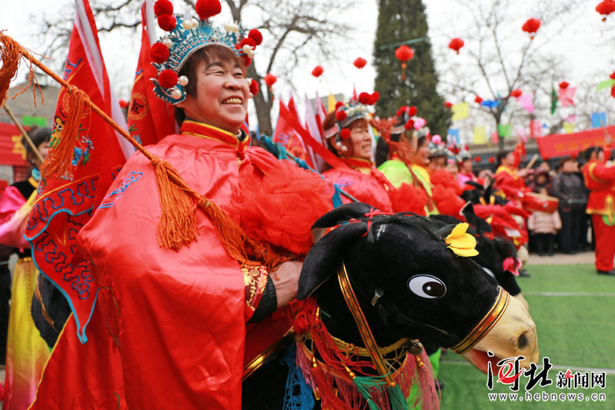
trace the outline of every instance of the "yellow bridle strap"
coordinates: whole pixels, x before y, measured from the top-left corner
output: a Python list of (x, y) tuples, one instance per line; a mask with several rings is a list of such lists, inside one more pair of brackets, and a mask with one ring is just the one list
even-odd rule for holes
[(341, 269), (338, 272), (338, 279), (343, 295), (356, 323), (362, 339), (369, 354), (378, 372), (384, 379), (389, 387), (395, 387), (396, 384), (387, 368), (384, 358), (383, 358), (360, 306), (349, 280), (345, 265), (343, 262)]
[(470, 333), (459, 343), (451, 348), (454, 351), (459, 354), (463, 354), (473, 348), (495, 325), (503, 315), (508, 306), (510, 299), (510, 294), (499, 286), (499, 292), (494, 304), (488, 313)]

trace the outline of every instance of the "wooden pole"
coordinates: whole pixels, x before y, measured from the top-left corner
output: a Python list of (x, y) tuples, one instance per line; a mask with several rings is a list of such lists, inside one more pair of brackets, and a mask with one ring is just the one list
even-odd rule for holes
[(19, 130), (23, 137), (24, 137), (31, 149), (40, 161), (42, 165), (44, 161), (37, 147), (36, 147), (31, 139), (22, 126), (17, 120), (9, 108), (5, 102), (4, 109), (8, 114), (12, 120)]

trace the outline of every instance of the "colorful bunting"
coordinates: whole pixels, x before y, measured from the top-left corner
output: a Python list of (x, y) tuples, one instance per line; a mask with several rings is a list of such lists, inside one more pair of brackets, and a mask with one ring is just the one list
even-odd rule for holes
[(511, 124), (498, 124), (498, 135), (501, 137), (505, 138), (510, 137), (510, 136), (512, 132), (512, 128)]
[(610, 80), (603, 81), (597, 84), (596, 91), (601, 91), (602, 89), (609, 88), (613, 87), (615, 84), (615, 79), (608, 79)]
[(569, 106), (574, 105), (574, 103), (573, 99), (576, 91), (576, 87), (567, 87), (562, 89), (562, 88), (558, 89), (557, 94), (558, 92), (558, 98), (560, 102), (562, 107), (566, 107)]
[(487, 137), (486, 128), (483, 126), (474, 126), (473, 129), (473, 144), (486, 144), (487, 142)]
[(530, 133), (530, 137), (533, 138), (538, 138), (542, 136), (542, 130), (541, 126), (540, 121), (536, 120), (531, 120), (529, 125)]
[(448, 136), (447, 139), (449, 143), (459, 144), (460, 142), (459, 129), (448, 129), (447, 134), (448, 132)]
[(483, 106), (489, 108), (497, 108), (497, 107), (499, 103), (497, 100), (485, 100), (481, 102), (481, 106)]
[(604, 126), (606, 126), (606, 112), (599, 112), (597, 113), (593, 113), (591, 117), (592, 124), (592, 128), (600, 128)]
[(534, 113), (535, 109), (533, 105), (533, 99), (534, 95), (532, 93), (528, 93), (526, 94), (522, 94), (519, 98), (518, 96), (517, 100), (519, 103), (524, 109), (530, 113)]
[(563, 127), (564, 129), (566, 134), (570, 134), (574, 132), (575, 126), (575, 124), (567, 122), (565, 122), (563, 123)]
[(469, 111), (470, 107), (469, 103), (465, 102), (457, 104), (456, 104), (451, 107), (453, 113), (452, 120), (453, 122), (461, 120), (467, 118), (469, 115)]

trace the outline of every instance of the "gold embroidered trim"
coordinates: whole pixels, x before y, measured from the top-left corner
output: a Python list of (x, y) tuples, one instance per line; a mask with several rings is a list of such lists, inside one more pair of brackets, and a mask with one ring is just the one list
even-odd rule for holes
[(263, 266), (252, 267), (250, 266), (245, 266), (241, 268), (244, 280), (244, 285), (246, 289), (245, 300), (246, 304), (253, 312), (256, 308), (258, 297), (263, 293), (267, 283), (267, 269)]

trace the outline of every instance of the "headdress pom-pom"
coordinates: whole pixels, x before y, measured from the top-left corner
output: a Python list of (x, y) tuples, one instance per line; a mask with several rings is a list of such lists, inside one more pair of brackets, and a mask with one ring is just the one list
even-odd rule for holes
[(173, 87), (178, 84), (178, 76), (176, 72), (170, 69), (166, 69), (160, 73), (158, 77), (158, 81), (161, 87), (168, 89)]
[(338, 121), (342, 121), (346, 120), (347, 116), (347, 113), (343, 110), (339, 110), (341, 111), (336, 112), (335, 116)]
[(152, 59), (155, 63), (161, 64), (165, 62), (169, 57), (170, 53), (169, 52), (169, 48), (165, 45), (161, 43), (156, 43), (151, 46), (150, 55)]
[(175, 16), (165, 14), (158, 17), (158, 24), (161, 29), (168, 32), (174, 30), (177, 24), (177, 20)]
[(158, 0), (154, 5), (154, 12), (157, 18), (163, 15), (172, 15), (173, 13), (173, 4), (168, 0)]
[(345, 128), (341, 130), (340, 135), (341, 139), (344, 140), (349, 139), (351, 133), (349, 129), (347, 129)]
[(263, 39), (263, 37), (260, 31), (256, 29), (249, 30), (248, 37), (253, 39), (255, 41), (256, 45), (260, 45), (262, 43)]
[(219, 0), (197, 0), (195, 7), (195, 10), (201, 20), (205, 20), (218, 14), (221, 12), (221, 5)]

